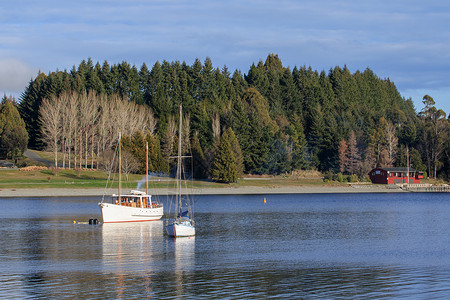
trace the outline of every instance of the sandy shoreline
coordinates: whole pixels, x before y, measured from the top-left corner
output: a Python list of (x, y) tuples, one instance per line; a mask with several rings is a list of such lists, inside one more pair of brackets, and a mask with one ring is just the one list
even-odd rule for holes
[[(254, 187), (250, 186), (242, 187), (207, 188), (201, 189), (195, 189), (190, 192), (200, 195), (216, 195), (239, 194), (287, 194), (296, 193), (300, 194), (331, 193), (390, 193), (407, 192), (397, 187), (384, 185), (359, 185), (337, 186), (313, 186), (304, 185), (300, 186), (268, 187)], [(0, 189), (0, 197), (47, 197), (80, 196), (102, 196), (106, 190), (97, 188), (85, 189), (66, 188), (22, 189), (5, 189)], [(169, 193), (168, 189), (160, 188), (152, 189), (150, 193), (156, 195), (164, 195)], [(117, 191), (110, 191), (106, 194), (115, 193)]]

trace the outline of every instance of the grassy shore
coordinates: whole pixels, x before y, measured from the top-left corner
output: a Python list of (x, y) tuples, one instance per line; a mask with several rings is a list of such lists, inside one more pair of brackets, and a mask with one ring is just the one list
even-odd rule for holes
[[(60, 170), (48, 169), (44, 170), (22, 171), (18, 169), (0, 169), (0, 189), (47, 188), (104, 188), (108, 179), (108, 173), (101, 171), (71, 170)], [(280, 187), (304, 185), (322, 186), (327, 185), (329, 186), (344, 185), (346, 184), (330, 183), (325, 184), (320, 177), (312, 178), (303, 178), (278, 176), (276, 177), (262, 177), (241, 179), (236, 183), (228, 184), (224, 184), (207, 181), (198, 180), (191, 182), (194, 189), (213, 188), (221, 189), (225, 188), (265, 187)], [(140, 181), (145, 180), (144, 175), (132, 174), (126, 176), (122, 173), (122, 186), (126, 188), (135, 188)], [(168, 183), (174, 180), (166, 177), (149, 177), (149, 184), (151, 188), (167, 188)], [(113, 187), (117, 187), (117, 174), (113, 174), (110, 179), (113, 183)]]
[[(105, 192), (109, 194), (117, 191), (117, 174), (113, 175), (107, 188), (105, 189), (108, 177), (107, 173), (102, 171), (58, 170), (22, 171), (15, 169), (1, 169), (0, 174), (0, 197), (37, 196), (102, 196)], [(339, 182), (325, 182), (319, 177), (276, 176), (270, 177), (244, 178), (233, 184), (223, 184), (206, 181), (191, 181), (191, 192), (198, 194), (265, 194), (288, 193), (353, 193), (358, 192), (362, 193), (383, 192), (403, 192), (399, 188), (382, 185), (337, 183)], [(152, 194), (168, 194), (173, 187), (173, 179), (165, 177), (161, 178), (155, 177), (149, 177), (149, 187)], [(143, 175), (130, 174), (127, 179), (123, 174), (122, 189), (126, 191), (137, 188), (139, 182), (143, 180)], [(140, 189), (146, 189), (143, 184)]]

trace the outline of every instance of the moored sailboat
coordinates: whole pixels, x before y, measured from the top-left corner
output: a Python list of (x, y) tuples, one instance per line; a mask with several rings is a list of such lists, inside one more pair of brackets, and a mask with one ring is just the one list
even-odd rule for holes
[(178, 143), (177, 169), (176, 176), (177, 188), (175, 200), (175, 219), (171, 220), (166, 227), (167, 234), (172, 237), (187, 237), (195, 235), (195, 223), (192, 217), (192, 210), (190, 206), (190, 202), (189, 199), (184, 207), (183, 204), (181, 191), (182, 163), (182, 107), (180, 104), (179, 138)]
[(148, 143), (146, 147), (146, 192), (135, 190), (130, 191), (130, 193), (122, 195), (121, 192), (121, 135), (119, 134), (118, 146), (119, 156), (119, 162), (118, 167), (119, 171), (118, 180), (118, 194), (113, 194), (111, 198), (111, 203), (104, 202), (104, 196), (99, 204), (101, 210), (104, 223), (135, 222), (153, 221), (161, 219), (163, 212), (163, 206), (162, 204), (152, 200), (152, 196), (148, 192)]

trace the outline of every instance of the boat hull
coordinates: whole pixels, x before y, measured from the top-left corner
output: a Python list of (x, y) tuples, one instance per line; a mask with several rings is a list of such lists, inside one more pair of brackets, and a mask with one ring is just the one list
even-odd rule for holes
[(99, 203), (102, 212), (103, 222), (106, 223), (134, 222), (141, 222), (159, 220), (163, 215), (163, 207), (149, 208), (144, 208), (132, 207), (114, 204), (106, 203)]
[(172, 237), (183, 237), (194, 236), (195, 234), (195, 227), (190, 224), (191, 223), (187, 224), (183, 222), (179, 224), (178, 223), (174, 223), (167, 225), (166, 230), (168, 235)]

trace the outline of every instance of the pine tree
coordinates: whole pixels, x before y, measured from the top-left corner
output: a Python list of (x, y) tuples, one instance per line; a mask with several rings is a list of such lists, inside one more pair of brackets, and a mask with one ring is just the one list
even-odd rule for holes
[(211, 118), (208, 114), (205, 103), (199, 103), (195, 105), (191, 114), (191, 128), (193, 132), (198, 132), (198, 138), (200, 142), (201, 148), (205, 149), (210, 147), (212, 143), (212, 132), (210, 128), (212, 123)]
[(21, 116), (25, 123), (26, 129), (28, 133), (29, 139), (29, 147), (35, 149), (43, 149), (43, 144), (41, 141), (41, 133), (39, 119), (39, 110), (42, 101), (44, 97), (44, 83), (47, 76), (43, 73), (39, 73), (35, 79), (30, 81), (29, 85), (21, 96), (21, 100), (18, 108)]
[(232, 183), (237, 181), (238, 177), (238, 173), (233, 149), (231, 144), (229, 140), (226, 136), (222, 136), (217, 151), (214, 156), (214, 160), (212, 168), (212, 179), (215, 181), (225, 183)]
[(316, 117), (311, 117), (312, 121), (309, 137), (308, 143), (311, 148), (311, 153), (312, 159), (314, 166), (321, 170), (321, 163), (320, 158), (322, 155), (322, 150), (324, 147), (324, 141), (325, 123), (322, 112), (319, 105), (317, 105), (316, 110), (309, 112)]
[(146, 64), (144, 62), (140, 69), (139, 74), (139, 84), (143, 99), (143, 103), (149, 104), (151, 99), (150, 98), (151, 93), (150, 78), (150, 72)]
[(248, 87), (246, 81), (245, 81), (241, 72), (242, 71), (237, 70), (236, 69), (231, 78), (232, 86), (233, 84), (234, 89), (239, 96), (243, 96), (242, 95), (247, 88)]
[(283, 69), (281, 61), (277, 56), (279, 55), (269, 54), (266, 60), (264, 65), (267, 73), (268, 84), (266, 94), (264, 94), (268, 101), (270, 109), (271, 115), (282, 115), (283, 113), (282, 89), (280, 85), (280, 82), (283, 75)]
[[(157, 61), (152, 68), (147, 84), (148, 88), (148, 97), (146, 100), (148, 105), (154, 109), (155, 116), (160, 119), (163, 124), (166, 124), (169, 115), (171, 110), (171, 104), (168, 99), (163, 87), (164, 79), (164, 75), (161, 66), (161, 64)], [(157, 131), (161, 134), (163, 131), (159, 130)], [(164, 126), (161, 127), (164, 128)]]
[(338, 152), (339, 154), (339, 169), (340, 173), (344, 173), (346, 171), (348, 163), (348, 147), (346, 141), (343, 139), (342, 139), (339, 144)]
[(148, 142), (149, 148), (149, 171), (152, 172), (159, 172), (168, 173), (169, 171), (169, 166), (167, 162), (164, 158), (162, 154), (160, 142), (157, 136), (152, 135), (149, 131), (148, 133), (147, 131), (146, 140)]
[(109, 95), (113, 93), (113, 86), (112, 79), (111, 68), (108, 62), (105, 60), (102, 66), (101, 70), (99, 74), (100, 79), (102, 82), (104, 87), (105, 93)]
[(140, 130), (138, 130), (132, 135), (131, 140), (130, 147), (129, 149), (123, 148), (128, 151), (138, 160), (139, 164), (138, 171), (141, 174), (145, 173), (146, 165), (145, 167), (146, 157), (146, 153), (145, 146), (146, 142), (144, 136)]
[(232, 128), (227, 128), (224, 133), (222, 138), (229, 140), (233, 150), (236, 168), (236, 170), (238, 178), (242, 176), (244, 173), (244, 163), (242, 151), (237, 138)]
[(0, 107), (0, 155), (3, 156), (9, 153), (13, 158), (17, 155), (22, 154), (26, 149), (28, 141), (28, 136), (23, 119), (20, 116), (16, 106), (13, 99), (5, 96), (2, 100)]
[(291, 143), (292, 151), (292, 161), (291, 166), (292, 170), (303, 168), (307, 168), (309, 167), (307, 159), (307, 143), (306, 138), (304, 132), (303, 125), (300, 118), (297, 114), (292, 115), (292, 120), (289, 127), (289, 131), (290, 137), (289, 142)]
[(194, 178), (202, 179), (208, 177), (208, 173), (206, 165), (206, 158), (203, 151), (198, 138), (198, 132), (195, 132), (192, 139), (191, 145), (193, 161), (194, 171), (193, 169), (194, 174)]
[(273, 121), (270, 115), (269, 110), (269, 104), (266, 98), (265, 98), (259, 93), (257, 89), (253, 88), (249, 88), (245, 94), (244, 93), (243, 101), (246, 105), (246, 109), (248, 113), (252, 114), (255, 122), (253, 126), (265, 127), (267, 126), (272, 133), (278, 131), (278, 127), (275, 121)]
[(245, 77), (245, 79), (250, 87), (253, 87), (259, 91), (263, 96), (267, 96), (267, 92), (269, 87), (269, 78), (268, 80), (266, 69), (262, 61), (258, 61), (260, 62), (256, 66), (253, 64)]

